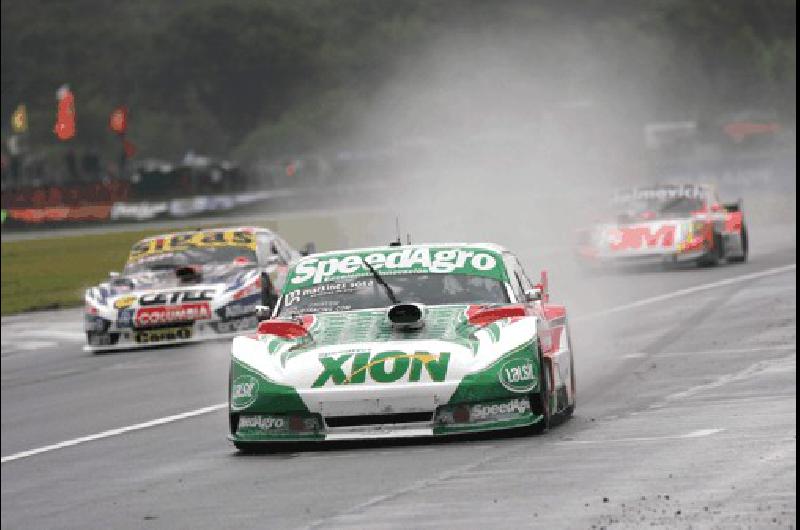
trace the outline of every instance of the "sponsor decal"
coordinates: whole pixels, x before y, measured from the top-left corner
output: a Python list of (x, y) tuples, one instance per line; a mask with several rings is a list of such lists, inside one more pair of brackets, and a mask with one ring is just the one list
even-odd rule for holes
[(119, 310), (117, 316), (117, 328), (128, 328), (132, 327), (133, 323), (133, 319), (135, 310), (130, 308)]
[(498, 373), (498, 377), (503, 387), (510, 391), (520, 393), (529, 392), (538, 386), (538, 382), (537, 373), (533, 363), (530, 359), (520, 358), (515, 358), (505, 362)]
[(242, 375), (234, 379), (231, 386), (231, 398), (230, 400), (231, 408), (235, 410), (241, 410), (253, 404), (257, 397), (258, 385), (258, 381), (254, 376), (248, 375)]
[(115, 301), (113, 305), (115, 309), (123, 309), (128, 308), (136, 302), (137, 298), (136, 296), (126, 295), (128, 296), (123, 296), (119, 298)]
[(287, 431), (316, 431), (320, 428), (316, 419), (312, 417), (289, 416), (291, 417), (257, 415), (259, 416), (241, 416), (238, 425), (237, 432), (243, 432), (255, 430), (264, 432)]
[(634, 250), (643, 248), (669, 248), (674, 247), (676, 227), (672, 224), (666, 224), (653, 231), (650, 226), (620, 227), (609, 229), (607, 233), (607, 239), (610, 249), (615, 251), (624, 250)]
[(152, 219), (168, 211), (168, 206), (167, 202), (143, 202), (137, 203), (115, 202), (112, 207), (110, 215), (111, 219), (116, 220), (129, 218), (133, 219), (142, 220)]
[(134, 336), (134, 340), (138, 343), (155, 343), (164, 341), (181, 340), (185, 340), (191, 338), (192, 330), (188, 327), (177, 327), (175, 328), (163, 328), (152, 330), (148, 330), (138, 331)]
[(263, 416), (242, 416), (239, 420), (238, 428), (240, 429), (253, 428), (264, 431), (275, 430), (283, 430), (287, 425), (286, 419), (281, 417)]
[(337, 255), (323, 258), (311, 258), (300, 261), (291, 272), (287, 288), (289, 290), (315, 285), (333, 278), (371, 274), (364, 264), (364, 260), (376, 270), (384, 274), (416, 273), (456, 273), (504, 279), (505, 272), (500, 258), (495, 252), (479, 249), (415, 247), (410, 247), (399, 250), (388, 250)]
[(173, 306), (145, 307), (138, 310), (135, 316), (135, 323), (137, 327), (144, 327), (176, 322), (186, 322), (210, 319), (212, 315), (208, 303), (192, 303)]
[(470, 411), (470, 421), (480, 421), (500, 419), (505, 416), (514, 416), (531, 412), (530, 401), (526, 398), (516, 398), (505, 402), (487, 403), (481, 403), (471, 406)]
[(211, 301), (215, 294), (215, 290), (211, 289), (205, 290), (194, 290), (167, 292), (153, 293), (142, 295), (139, 300), (139, 305), (144, 306), (162, 305), (194, 302)]
[(426, 373), (426, 379), (435, 382), (441, 382), (445, 380), (450, 359), (450, 352), (443, 352), (436, 355), (425, 352), (416, 352), (412, 354), (395, 351), (389, 351), (371, 355), (367, 350), (356, 354), (347, 353), (336, 356), (325, 356), (318, 359), (324, 368), (311, 387), (322, 387), (330, 382), (334, 385), (357, 384), (363, 384), (368, 380), (375, 383), (391, 383), (403, 380), (410, 382), (419, 382)]
[(256, 240), (254, 232), (238, 231), (202, 231), (167, 235), (143, 240), (137, 243), (132, 247), (129, 257), (129, 262), (135, 262), (145, 256), (185, 250), (192, 248), (235, 247), (256, 250)]
[(704, 186), (699, 186), (691, 184), (686, 185), (664, 186), (656, 188), (639, 188), (616, 193), (614, 199), (617, 202), (626, 202), (632, 200), (665, 200), (677, 198), (702, 199), (708, 195), (708, 188)]

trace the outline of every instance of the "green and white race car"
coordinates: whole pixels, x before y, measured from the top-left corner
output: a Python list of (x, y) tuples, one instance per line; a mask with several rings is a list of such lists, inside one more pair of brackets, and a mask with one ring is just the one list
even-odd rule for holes
[(367, 248), (310, 255), (292, 266), (270, 319), (260, 322), (257, 334), (234, 338), (229, 379), (230, 440), (242, 451), (266, 442), (343, 440), (445, 435), (512, 428), (543, 432), (555, 419), (569, 418), (575, 407), (575, 373), (565, 307), (549, 303), (546, 272), (538, 283), (531, 282), (514, 254), (494, 244), (432, 244)]

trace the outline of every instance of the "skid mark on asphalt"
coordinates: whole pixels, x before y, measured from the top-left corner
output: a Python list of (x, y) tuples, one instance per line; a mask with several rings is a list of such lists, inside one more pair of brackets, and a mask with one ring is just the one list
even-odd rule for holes
[(730, 383), (746, 380), (761, 374), (771, 372), (788, 372), (796, 370), (796, 355), (795, 354), (777, 359), (772, 359), (759, 361), (740, 371), (735, 373), (722, 375), (713, 381), (700, 385), (695, 386), (683, 391), (666, 396), (662, 402), (653, 404), (650, 408), (658, 408), (666, 406), (677, 400), (688, 398), (705, 391), (715, 389)]
[[(329, 517), (319, 519), (304, 527), (310, 529), (324, 527), (337, 526), (335, 521), (358, 515), (377, 505), (390, 501), (411, 493), (417, 493), (421, 490), (445, 484), (449, 481), (480, 474), (479, 468), (488, 464), (519, 452), (527, 450), (528, 446), (524, 444), (510, 446), (505, 450), (491, 453), (491, 455), (470, 464), (449, 470), (434, 477), (414, 482), (408, 485), (385, 494), (375, 496), (365, 501)], [(617, 441), (635, 442), (657, 440), (692, 439), (708, 436), (722, 431), (724, 429), (703, 429), (680, 435), (645, 438), (634, 438), (614, 440), (588, 441), (584, 443), (609, 443)], [(551, 445), (560, 445), (582, 443), (578, 441), (557, 441), (549, 440)]]
[(623, 355), (623, 358), (630, 359), (634, 359), (646, 357), (676, 357), (706, 355), (725, 355), (743, 353), (753, 353), (783, 351), (796, 351), (796, 345), (790, 344), (780, 344), (772, 346), (753, 348), (725, 349), (704, 350), (696, 351), (670, 352), (664, 352), (653, 354), (642, 352), (631, 353)]
[(714, 428), (716, 429), (702, 429), (679, 435), (672, 435), (648, 437), (634, 437), (613, 439), (591, 440), (567, 440), (555, 443), (556, 445), (585, 444), (629, 443), (630, 442), (643, 442), (671, 440), (689, 439), (703, 437), (715, 434), (723, 431), (724, 429)]
[[(52, 451), (151, 427), (170, 423), (184, 419), (216, 411), (227, 407), (227, 401), (194, 410), (141, 423), (115, 429), (17, 453), (0, 458), (0, 463), (5, 463)], [(796, 270), (796, 263), (788, 265), (726, 279), (668, 293), (640, 300), (598, 312), (590, 313), (571, 320), (588, 320), (653, 304), (695, 293), (774, 275)], [(479, 465), (482, 461), (467, 467), (470, 468)]]
[(588, 320), (646, 306), (684, 296), (722, 287), (796, 270), (796, 263), (788, 265), (773, 268), (762, 271), (737, 276), (718, 281), (670, 292), (660, 295), (647, 298), (612, 308), (577, 316), (578, 317), (570, 317), (571, 321), (577, 321)]

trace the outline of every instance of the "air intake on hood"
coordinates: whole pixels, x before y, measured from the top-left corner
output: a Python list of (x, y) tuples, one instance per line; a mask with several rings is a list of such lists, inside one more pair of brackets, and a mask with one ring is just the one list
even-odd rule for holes
[(387, 316), (394, 327), (403, 330), (412, 330), (421, 328), (424, 324), (425, 312), (425, 308), (422, 304), (408, 303), (402, 303), (391, 306), (388, 310)]
[(198, 267), (188, 266), (184, 266), (182, 267), (178, 267), (175, 271), (176, 275), (178, 279), (181, 284), (185, 284), (200, 283), (202, 275)]

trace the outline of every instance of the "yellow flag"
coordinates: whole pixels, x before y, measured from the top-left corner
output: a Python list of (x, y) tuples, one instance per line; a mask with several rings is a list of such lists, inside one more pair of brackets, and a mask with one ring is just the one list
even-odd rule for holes
[(16, 133), (23, 133), (27, 131), (28, 125), (28, 121), (26, 107), (24, 104), (20, 104), (16, 109), (12, 115), (12, 130)]

